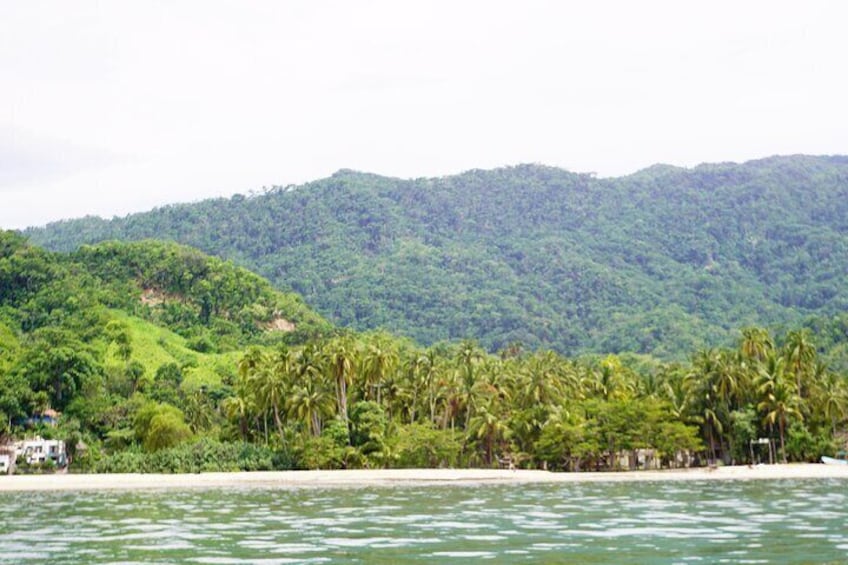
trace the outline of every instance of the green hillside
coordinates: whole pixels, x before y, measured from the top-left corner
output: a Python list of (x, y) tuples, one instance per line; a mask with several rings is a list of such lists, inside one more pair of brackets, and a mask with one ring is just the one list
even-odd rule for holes
[[(776, 334), (758, 326), (738, 329), (733, 347), (686, 350), (687, 363), (667, 363), (641, 354), (566, 356), (512, 346), (496, 354), (487, 353), (472, 339), (426, 347), (384, 332), (340, 332), (305, 307), (299, 298), (273, 290), (267, 281), (227, 262), (170, 242), (105, 243), (66, 254), (34, 247), (17, 234), (0, 231), (0, 443), (35, 435), (65, 440), (74, 472), (190, 472), (306, 468), (451, 467), (494, 467), (507, 461), (523, 467), (568, 470), (632, 468), (636, 458), (622, 464), (622, 454), (654, 448), (658, 465), (677, 466), (680, 454), (724, 462), (814, 461), (841, 448), (848, 419), (848, 381), (845, 374), (848, 316), (809, 319), (808, 327)], [(21, 457), (15, 472), (49, 472), (64, 461), (33, 463)], [(771, 449), (752, 452), (751, 441), (771, 437)]]
[(269, 283), (241, 268), (183, 246), (153, 242), (86, 246), (71, 255), (45, 251), (8, 232), (0, 232), (0, 413), (4, 422), (14, 421), (49, 407), (74, 414), (88, 427), (96, 427), (94, 420), (119, 405), (137, 390), (155, 384), (164, 374), (176, 377), (171, 384), (187, 389), (218, 387), (235, 376), (236, 362), (245, 346), (260, 344), (296, 344), (331, 332), (329, 324), (306, 307), (298, 297), (274, 290)]
[(277, 187), (263, 194), (176, 205), (109, 221), (91, 217), (25, 231), (32, 241), (60, 251), (107, 239), (137, 240), (154, 237), (171, 239), (234, 261), (270, 279), (279, 288), (294, 290), (329, 320), (358, 329), (381, 327), (426, 342), (474, 337), (492, 351), (520, 341), (526, 348), (551, 347), (563, 353), (636, 351), (677, 359), (702, 346), (732, 343), (737, 328), (749, 325), (795, 327), (811, 316), (832, 316), (848, 308), (848, 157), (791, 156), (734, 164), (712, 164), (686, 169), (658, 165), (626, 177), (603, 179), (534, 164), (432, 179), (403, 180), (347, 171), (300, 187)]

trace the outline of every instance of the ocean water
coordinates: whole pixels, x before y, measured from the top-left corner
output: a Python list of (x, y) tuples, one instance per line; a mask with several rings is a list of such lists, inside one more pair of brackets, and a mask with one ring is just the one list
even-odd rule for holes
[(363, 488), (210, 489), (173, 491), (9, 493), (0, 495), (0, 563), (175, 563), (226, 564), (463, 562), (524, 563), (848, 563), (848, 480), (786, 480), (778, 481), (611, 483), (556, 485), (404, 486)]

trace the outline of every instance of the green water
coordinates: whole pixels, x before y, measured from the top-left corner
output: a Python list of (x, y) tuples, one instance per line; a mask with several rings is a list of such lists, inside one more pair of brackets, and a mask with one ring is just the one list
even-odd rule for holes
[(323, 489), (226, 489), (100, 493), (20, 493), (0, 495), (0, 563), (198, 563), (202, 564), (359, 562), (364, 563), (428, 562), (629, 563), (848, 563), (848, 481), (840, 480), (767, 481), (501, 486), (447, 486)]

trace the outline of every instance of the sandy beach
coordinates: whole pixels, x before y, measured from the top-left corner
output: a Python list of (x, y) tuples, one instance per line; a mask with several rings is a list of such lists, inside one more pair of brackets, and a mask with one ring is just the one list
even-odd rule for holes
[(76, 474), (0, 476), (0, 492), (44, 491), (166, 489), (267, 487), (272, 488), (302, 488), (387, 486), (396, 485), (447, 485), (608, 482), (727, 480), (757, 480), (831, 478), (848, 479), (848, 466), (840, 466), (817, 464), (788, 464), (786, 465), (731, 466), (714, 469), (701, 468), (657, 471), (558, 473), (530, 470), (459, 469), (413, 469), (301, 471), (221, 473), (179, 474)]

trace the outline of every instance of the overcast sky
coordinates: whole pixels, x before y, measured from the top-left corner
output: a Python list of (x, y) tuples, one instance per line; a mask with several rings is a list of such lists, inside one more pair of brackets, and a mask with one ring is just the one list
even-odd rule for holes
[(535, 162), (606, 176), (626, 174), (658, 162), (691, 167), (701, 162), (740, 161), (777, 154), (848, 154), (847, 2), (839, 1), (584, 1), (340, 1), (52, 2), (0, 0), (0, 228), (16, 228), (90, 214), (109, 217), (156, 206), (318, 179), (343, 167), (401, 177), (440, 176), (471, 169)]

